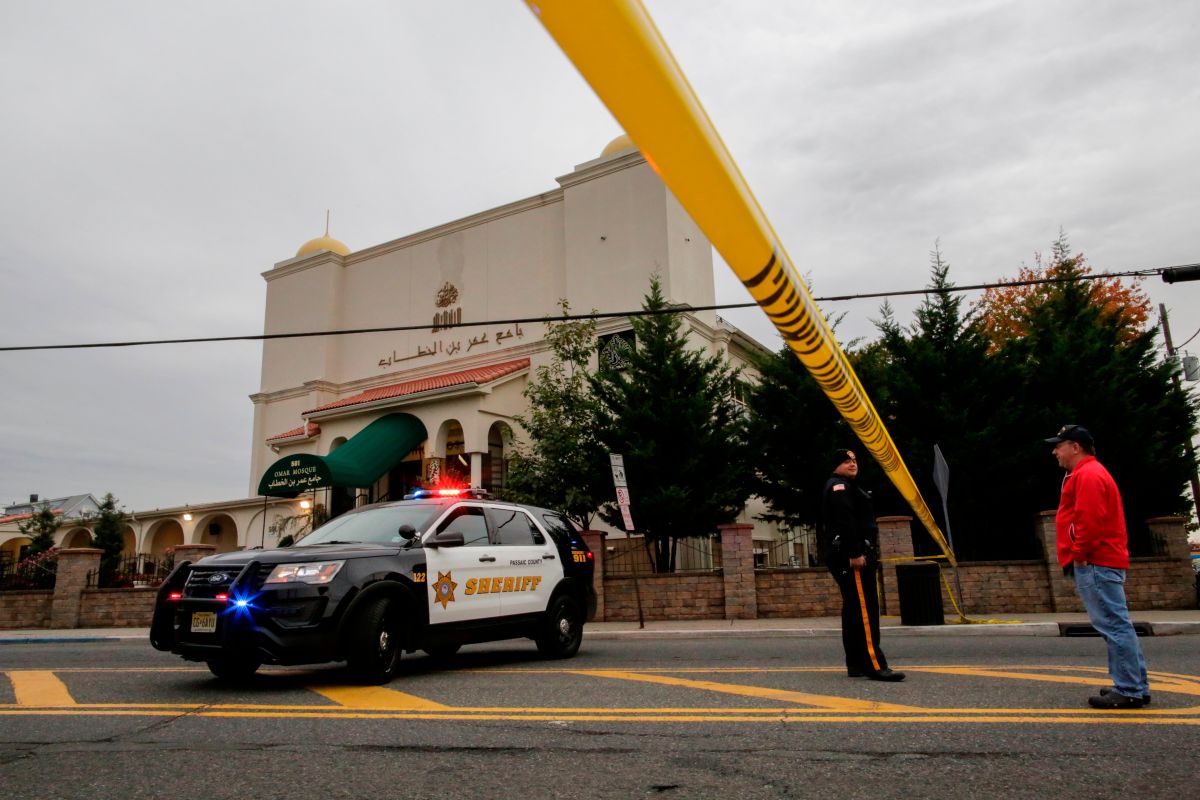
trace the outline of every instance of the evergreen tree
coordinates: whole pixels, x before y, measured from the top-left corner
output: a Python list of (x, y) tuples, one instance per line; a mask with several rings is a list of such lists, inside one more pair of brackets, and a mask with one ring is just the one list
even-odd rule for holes
[(103, 550), (100, 562), (99, 586), (104, 587), (112, 585), (119, 566), (120, 558), (123, 547), (123, 529), (127, 519), (126, 513), (117, 507), (117, 501), (111, 493), (107, 493), (101, 502), (93, 529), (92, 546)]
[[(588, 529), (598, 506), (613, 497), (611, 475), (606, 454), (595, 438), (595, 405), (588, 385), (588, 365), (597, 340), (595, 320), (572, 321), (565, 319), (547, 326), (546, 339), (553, 350), (553, 360), (547, 365), (538, 367), (524, 393), (529, 403), (527, 413), (516, 417), (528, 436), (528, 442), (518, 443), (510, 462), (504, 494), (507, 498), (560, 510), (582, 528)], [(570, 314), (569, 304), (564, 299), (561, 303), (564, 318)]]
[[(989, 342), (979, 319), (963, 311), (963, 297), (955, 292), (947, 264), (937, 242), (930, 254), (931, 277), (926, 298), (916, 311), (914, 324), (908, 330), (897, 324), (885, 304), (883, 319), (875, 323), (881, 334), (880, 343), (887, 355), (872, 382), (883, 385), (888, 428), (924, 498), (945, 532), (942, 498), (933, 481), (934, 448), (937, 444), (950, 468), (951, 485), (949, 493), (950, 525), (958, 558), (1035, 557), (1041, 552), (1026, 513), (1005, 500), (1022, 481), (1016, 473), (1021, 461), (1009, 444), (1023, 437), (1011, 402), (981, 403), (985, 398), (1001, 398), (1010, 392), (1014, 379), (1004, 362), (988, 363)], [(934, 552), (933, 542), (921, 536), (916, 543), (922, 552)]]
[(1132, 549), (1145, 554), (1151, 549), (1144, 519), (1161, 514), (1186, 514), (1190, 505), (1183, 491), (1194, 466), (1185, 454), (1183, 443), (1196, 434), (1196, 412), (1187, 393), (1171, 381), (1172, 365), (1156, 357), (1154, 338), (1158, 328), (1132, 329), (1124, 309), (1097, 302), (1089, 283), (1077, 279), (1084, 274), (1082, 256), (1072, 256), (1064, 235), (1055, 244), (1052, 268), (1067, 280), (1050, 285), (1044, 296), (1018, 310), (1026, 335), (1002, 342), (999, 354), (1019, 373), (1019, 389), (1014, 398), (1027, 430), (1022, 504), (1031, 511), (1056, 508), (1061, 472), (1040, 440), (1066, 423), (1084, 424), (1096, 438), (1098, 456), (1117, 481), (1123, 496)]
[[(630, 318), (636, 342), (624, 369), (601, 369), (588, 379), (597, 402), (598, 438), (606, 453), (623, 454), (631, 501), (630, 511), (637, 529), (645, 535), (656, 572), (673, 571), (678, 539), (709, 536), (719, 525), (734, 520), (748, 498), (750, 481), (742, 409), (736, 398), (741, 389), (738, 373), (717, 356), (709, 356), (688, 347), (679, 318), (670, 312)], [(655, 276), (642, 308), (650, 312), (668, 311), (659, 279)], [(600, 511), (604, 519), (615, 526), (623, 525), (618, 510), (610, 506)]]
[(31, 541), (27, 551), (27, 557), (37, 555), (55, 547), (54, 535), (58, 527), (58, 519), (50, 508), (48, 504), (43, 504), (29, 519), (18, 522), (18, 527), (22, 534), (29, 537)]

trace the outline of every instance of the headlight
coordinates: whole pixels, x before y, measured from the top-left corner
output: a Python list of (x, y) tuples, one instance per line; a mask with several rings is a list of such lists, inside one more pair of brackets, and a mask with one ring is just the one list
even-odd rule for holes
[(276, 566), (266, 580), (266, 584), (290, 583), (327, 584), (333, 579), (343, 565), (345, 561), (331, 561), (327, 562), (313, 562), (290, 564), (281, 564)]

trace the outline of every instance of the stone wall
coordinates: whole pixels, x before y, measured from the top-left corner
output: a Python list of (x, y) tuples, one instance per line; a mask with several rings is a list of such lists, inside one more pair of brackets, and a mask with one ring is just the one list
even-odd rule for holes
[[(1007, 613), (1018, 614), (1047, 613), (1054, 610), (1047, 581), (1046, 564), (1040, 561), (982, 561), (978, 562), (960, 562), (958, 570), (967, 615)], [(946, 585), (955, 586), (954, 570), (944, 563), (941, 568), (943, 607), (948, 617), (956, 616)]]
[(30, 590), (26, 591), (0, 591), (0, 630), (49, 628), (51, 608), (53, 598), (53, 590)]
[(82, 593), (78, 627), (83, 628), (135, 627), (150, 627), (157, 592), (157, 588), (127, 588), (125, 589), (88, 589)]
[(1189, 556), (1187, 560), (1171, 557), (1133, 558), (1127, 575), (1125, 588), (1130, 607), (1133, 611), (1159, 609), (1196, 608), (1195, 574), (1191, 569)]
[(836, 616), (840, 614), (840, 594), (835, 582), (827, 570), (823, 568), (785, 568), (760, 570), (755, 573), (755, 582), (758, 599), (757, 606), (760, 618), (782, 618)]
[(725, 586), (722, 573), (677, 574), (643, 576), (636, 579), (630, 577), (604, 579), (605, 621), (638, 621), (638, 596), (639, 592), (644, 620), (725, 619)]

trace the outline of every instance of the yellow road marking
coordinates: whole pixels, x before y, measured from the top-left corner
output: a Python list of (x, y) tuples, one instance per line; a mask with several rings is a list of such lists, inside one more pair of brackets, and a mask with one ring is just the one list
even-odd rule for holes
[[(1079, 676), (1051, 675), (985, 668), (952, 666), (942, 667), (906, 667), (910, 672), (915, 672), (1022, 680), (1059, 683), (1080, 684), (1091, 686), (1106, 686), (1110, 684), (1106, 672), (1095, 678)], [(1169, 680), (1155, 680), (1150, 683), (1151, 690), (1172, 693), (1200, 695), (1200, 684)]]
[(73, 706), (77, 704), (64, 684), (51, 670), (19, 670), (6, 673), (14, 689), (17, 705), (46, 707), (53, 706)]
[(305, 687), (310, 690), (325, 697), (346, 708), (361, 709), (414, 710), (447, 710), (451, 707), (413, 695), (379, 686), (335, 686), (325, 685)]
[[(451, 707), (385, 687), (311, 685), (304, 686), (338, 705), (76, 703), (55, 673), (70, 672), (131, 672), (160, 670), (72, 668), (57, 670), (15, 670), (6, 672), (14, 687), (17, 703), (0, 705), (0, 716), (192, 716), (244, 718), (372, 719), (639, 722), (694, 722), (971, 723), (1020, 724), (1024, 723), (1200, 725), (1200, 707), (1107, 711), (1079, 708), (922, 708), (839, 697), (675, 677), (681, 673), (825, 673), (842, 671), (832, 667), (790, 667), (782, 668), (720, 667), (716, 668), (560, 669), (511, 669), (467, 670), (463, 673), (556, 673), (635, 681), (815, 706), (811, 708), (790, 706), (737, 709), (702, 708)], [(905, 668), (915, 672), (1007, 680), (1029, 680), (1090, 685), (1105, 684), (1105, 669), (1065, 665), (1020, 665), (1005, 669), (965, 665), (919, 665)], [(1200, 696), (1200, 680), (1193, 676), (1151, 672), (1153, 690)]]
[(923, 709), (893, 704), (761, 687), (719, 683), (658, 675), (614, 670), (579, 670), (576, 674), (683, 687), (737, 695), (764, 698), (846, 711), (918, 711)]
[[(375, 713), (351, 710), (322, 713), (310, 711), (286, 714), (288, 718), (378, 719), (437, 720), (627, 722), (760, 722), (891, 723), (1070, 724), (1119, 724), (1200, 726), (1200, 718), (1155, 717), (1139, 711), (1109, 715), (1096, 713), (1068, 716), (1013, 715), (1002, 710), (994, 710), (984, 715), (941, 714), (924, 712), (912, 715), (868, 715), (860, 712), (841, 715), (824, 710), (809, 715), (788, 709), (775, 710), (760, 716), (744, 710), (725, 714), (690, 714), (668, 715), (658, 712), (631, 714), (616, 714), (606, 710), (598, 710), (593, 714), (565, 713), (546, 713), (526, 714), (514, 709), (504, 713), (469, 714), (458, 712), (441, 713), (426, 711), (386, 711)], [(102, 714), (108, 716), (171, 716), (175, 712), (148, 710), (122, 710), (32, 709), (24, 711), (0, 710), (0, 716), (82, 716)], [(279, 714), (249, 711), (200, 709), (191, 716), (230, 718), (280, 718)]]

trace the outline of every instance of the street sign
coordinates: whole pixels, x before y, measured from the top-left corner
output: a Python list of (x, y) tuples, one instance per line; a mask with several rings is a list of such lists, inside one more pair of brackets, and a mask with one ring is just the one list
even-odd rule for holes
[(618, 505), (621, 511), (623, 521), (626, 531), (633, 531), (634, 527), (630, 511), (630, 495), (627, 487), (623, 456), (619, 454), (610, 454), (610, 460)]
[(634, 531), (634, 526), (628, 505), (620, 505), (623, 521), (626, 531)]
[(619, 454), (610, 454), (610, 460), (615, 487), (626, 487), (626, 479), (623, 461), (623, 456)]

